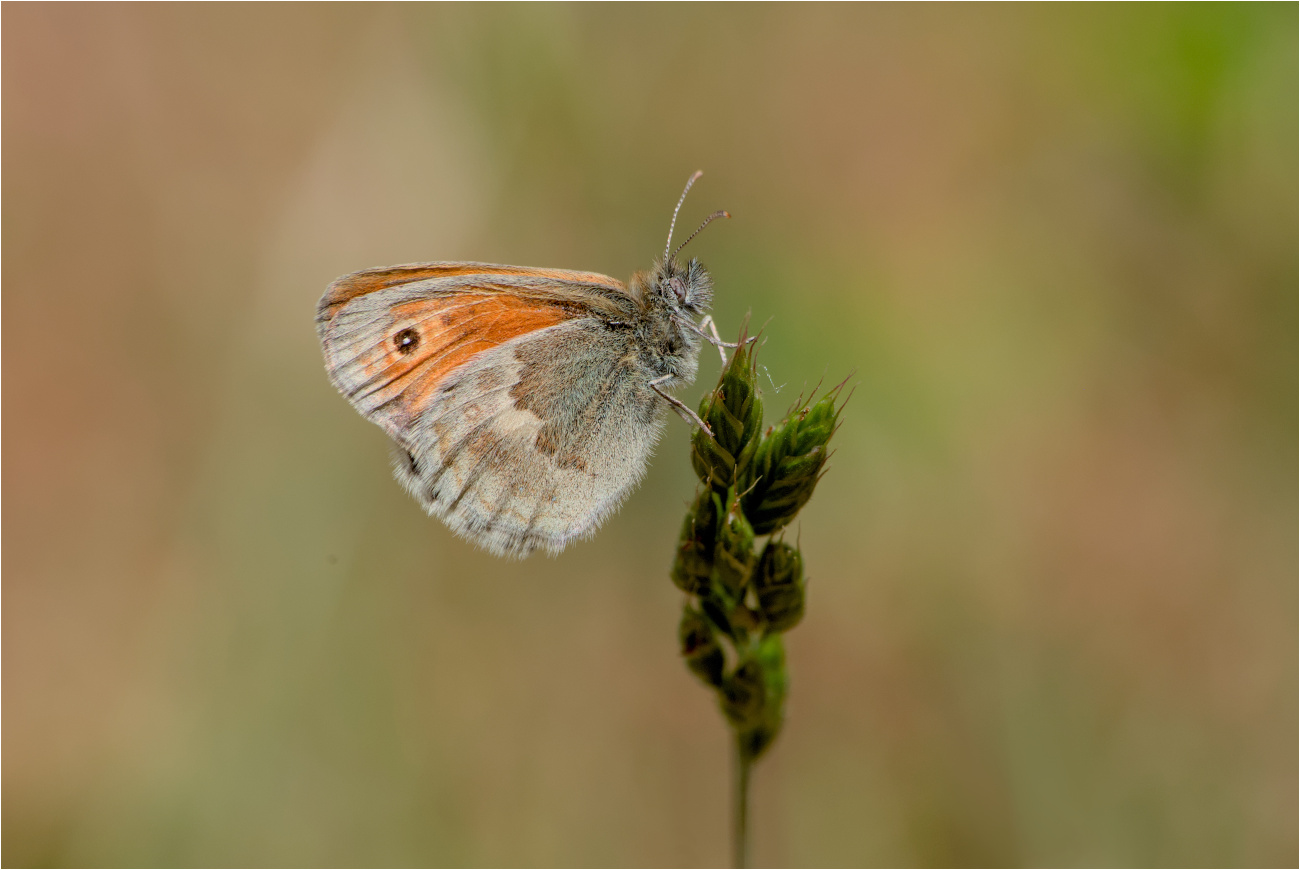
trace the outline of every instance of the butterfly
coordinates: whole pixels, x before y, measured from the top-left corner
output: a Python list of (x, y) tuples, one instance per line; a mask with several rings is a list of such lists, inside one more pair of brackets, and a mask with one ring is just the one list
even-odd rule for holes
[(674, 210), (663, 258), (625, 284), (598, 273), (465, 262), (432, 262), (368, 269), (344, 276), (331, 283), (318, 304), (316, 322), (329, 380), (362, 415), (382, 428), (393, 440), (395, 477), (429, 514), (439, 516), (453, 532), (495, 554), (520, 558), (540, 548), (557, 555), (571, 541), (591, 535), (639, 482), (662, 429), (664, 404), (707, 432), (707, 424), (667, 390), (694, 382), (702, 343), (735, 348), (720, 339), (708, 311), (713, 299), (711, 276), (695, 258), (681, 264), (676, 255), (715, 218), (731, 216), (723, 210), (710, 215), (688, 239), (670, 253), (677, 213), (701, 171), (689, 179)]

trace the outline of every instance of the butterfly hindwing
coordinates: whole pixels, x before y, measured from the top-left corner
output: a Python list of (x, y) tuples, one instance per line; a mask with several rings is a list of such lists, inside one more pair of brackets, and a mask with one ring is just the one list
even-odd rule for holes
[(415, 438), (397, 457), (397, 478), (430, 512), (442, 518), (453, 530), (498, 554), (522, 556), (540, 547), (556, 553), (571, 540), (591, 532), (617, 506), (642, 475), (660, 424), (657, 402), (621, 343), (599, 322), (578, 319), (521, 337), (487, 352), (451, 374), (414, 428)]

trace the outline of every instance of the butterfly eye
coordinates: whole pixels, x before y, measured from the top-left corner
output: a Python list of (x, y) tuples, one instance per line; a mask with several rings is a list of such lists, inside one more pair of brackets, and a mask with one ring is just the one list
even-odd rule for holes
[(669, 281), (669, 285), (679, 301), (684, 301), (686, 293), (685, 285), (681, 278), (674, 276)]
[(400, 331), (394, 335), (393, 340), (395, 346), (398, 352), (404, 355), (412, 353), (418, 346), (420, 342), (420, 335), (414, 328), (407, 328)]

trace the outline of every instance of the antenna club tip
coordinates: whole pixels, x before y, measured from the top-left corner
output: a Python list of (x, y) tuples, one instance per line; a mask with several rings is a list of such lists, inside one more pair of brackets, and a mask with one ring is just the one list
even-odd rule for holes
[(697, 180), (704, 175), (703, 170), (696, 170), (691, 177), (691, 181)]
[(724, 210), (720, 212), (722, 217), (730, 219), (733, 215), (728, 211)]

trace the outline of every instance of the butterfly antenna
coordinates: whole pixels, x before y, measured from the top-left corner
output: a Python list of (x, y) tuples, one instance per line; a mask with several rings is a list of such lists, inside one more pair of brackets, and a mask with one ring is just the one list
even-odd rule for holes
[(730, 218), (730, 213), (724, 210), (720, 210), (707, 217), (704, 221), (673, 253), (671, 259), (675, 258), (677, 254), (707, 226), (714, 220), (721, 217)]
[(703, 174), (702, 170), (696, 170), (688, 180), (675, 209), (674, 210), (667, 241), (665, 247), (665, 263), (668, 259), (668, 253), (671, 246), (671, 241), (677, 217), (681, 207), (687, 194), (693, 185)]

